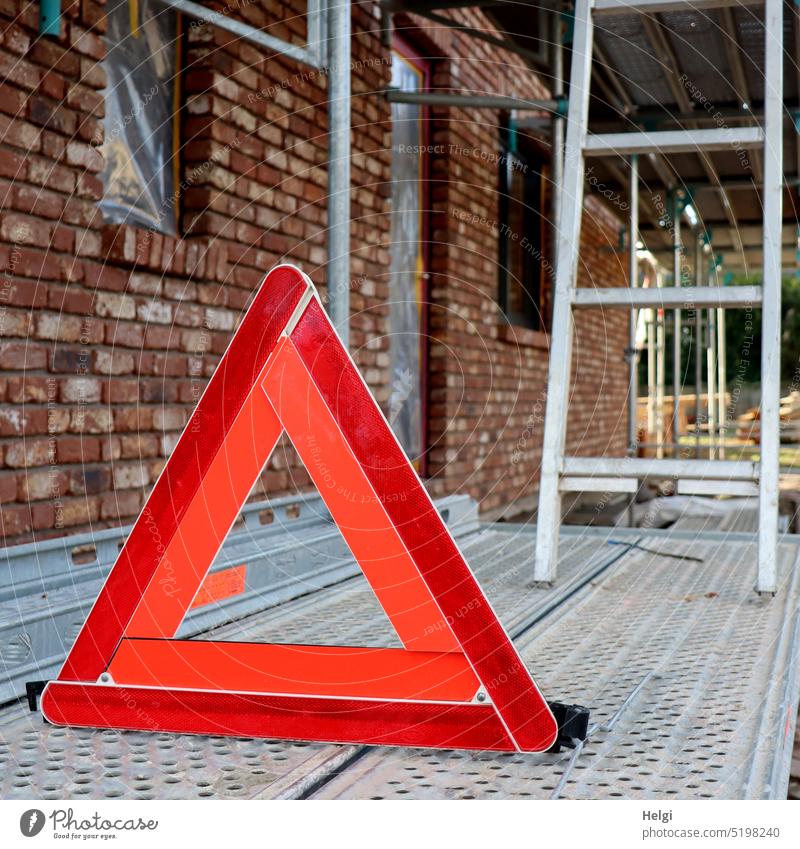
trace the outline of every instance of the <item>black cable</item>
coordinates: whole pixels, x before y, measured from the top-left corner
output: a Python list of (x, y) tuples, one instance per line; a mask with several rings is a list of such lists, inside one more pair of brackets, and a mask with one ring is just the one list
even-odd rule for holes
[(678, 554), (654, 550), (643, 546), (637, 543), (632, 543), (619, 540), (607, 540), (610, 545), (626, 545), (644, 552), (659, 556), (676, 559), (701, 563), (705, 562), (703, 558), (696, 557), (684, 554)]

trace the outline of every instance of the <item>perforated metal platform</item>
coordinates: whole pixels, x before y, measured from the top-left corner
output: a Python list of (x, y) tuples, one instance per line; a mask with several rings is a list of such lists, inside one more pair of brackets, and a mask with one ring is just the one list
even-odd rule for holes
[[(795, 544), (781, 546), (782, 591), (773, 599), (760, 598), (752, 592), (755, 547), (730, 533), (703, 543), (684, 534), (649, 534), (634, 547), (599, 579), (525, 634), (518, 646), (546, 693), (581, 697), (591, 708), (595, 732), (579, 754), (507, 755), (370, 750), (357, 763), (321, 788), (318, 795), (325, 798), (550, 798), (710, 798), (785, 797), (797, 701), (797, 677), (789, 658), (796, 657), (798, 622), (798, 550)], [(702, 562), (651, 554), (651, 550), (699, 558)]]
[[(467, 558), (545, 693), (552, 699), (584, 701), (599, 726), (581, 753), (515, 756), (421, 751), (54, 728), (15, 705), (0, 712), (0, 798), (352, 798), (659, 797), (786, 796), (798, 681), (787, 659), (798, 649), (798, 547), (790, 541), (781, 546), (781, 590), (773, 600), (761, 599), (752, 592), (755, 553), (747, 535), (704, 533), (700, 544), (694, 534), (565, 528), (558, 584), (552, 588), (531, 587), (532, 529), (501, 525), (487, 527), (461, 540)], [(364, 580), (360, 576), (208, 633), (219, 638), (290, 642), (397, 645), (395, 636)], [(702, 562), (664, 557), (653, 550), (701, 558)]]

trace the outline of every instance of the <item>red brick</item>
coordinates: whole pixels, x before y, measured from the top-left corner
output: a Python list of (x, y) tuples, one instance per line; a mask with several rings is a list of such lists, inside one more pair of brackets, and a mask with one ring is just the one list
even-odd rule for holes
[(18, 245), (41, 245), (48, 244), (50, 240), (51, 228), (46, 222), (26, 216), (11, 214), (3, 214), (0, 218), (0, 235), (5, 241)]
[(19, 501), (36, 501), (61, 497), (65, 494), (68, 486), (68, 477), (66, 473), (57, 469), (48, 468), (41, 470), (29, 471), (19, 475)]
[(25, 374), (21, 376), (12, 376), (8, 378), (6, 392), (7, 400), (13, 404), (22, 404), (30, 402), (37, 403), (46, 403), (48, 399), (53, 396), (55, 388), (48, 383), (48, 379), (39, 375)]
[(83, 463), (97, 462), (100, 458), (100, 443), (96, 437), (70, 437), (60, 437), (56, 443), (56, 461), (60, 464)]
[(56, 529), (60, 531), (63, 525), (57, 518), (54, 503), (48, 502), (40, 502), (31, 505), (31, 514), (32, 526), (34, 530), (45, 530)]
[(17, 476), (12, 473), (2, 473), (0, 476), (0, 504), (15, 501), (17, 497)]
[(78, 495), (97, 494), (107, 491), (111, 484), (111, 470), (104, 466), (84, 466), (78, 469), (71, 469), (69, 475), (69, 494)]
[(0, 508), (0, 531), (5, 538), (9, 539), (25, 533), (31, 530), (31, 520), (30, 509), (25, 505), (13, 505)]
[(0, 368), (7, 370), (42, 370), (46, 368), (47, 354), (45, 347), (26, 341), (24, 342), (6, 342), (0, 343)]
[(47, 464), (50, 460), (49, 440), (37, 438), (34, 439), (24, 439), (13, 442), (7, 446), (5, 454), (5, 463), (7, 467), (24, 469)]
[(93, 147), (87, 144), (74, 141), (67, 143), (66, 154), (66, 160), (68, 165), (72, 165), (79, 166), (91, 172), (98, 172), (102, 170), (103, 166), (103, 161), (98, 151)]
[(26, 159), (22, 154), (6, 149), (0, 149), (0, 177), (9, 177), (18, 180), (24, 180), (27, 173), (27, 164)]

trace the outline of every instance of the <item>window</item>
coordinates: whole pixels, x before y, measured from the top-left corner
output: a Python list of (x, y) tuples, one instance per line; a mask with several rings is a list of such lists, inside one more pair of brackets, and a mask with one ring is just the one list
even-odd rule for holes
[(536, 330), (545, 330), (547, 326), (549, 286), (553, 267), (547, 256), (548, 250), (547, 167), (545, 157), (530, 140), (506, 129), (502, 134), (500, 165), (500, 182), (499, 264), (500, 268), (499, 297), (500, 305), (509, 322)]
[[(426, 367), (427, 238), (426, 182), (428, 166), (426, 145), (427, 125), (425, 108), (415, 104), (392, 103), (391, 235), (389, 293), (389, 346), (391, 377), (389, 421), (402, 446), (412, 461), (420, 460), (419, 469), (423, 473), (425, 434)], [(427, 64), (397, 38), (392, 56), (392, 86), (403, 91), (422, 91), (426, 86)]]
[(108, 0), (107, 54), (104, 63), (107, 75), (107, 87), (105, 91), (105, 131), (102, 149), (105, 164), (102, 176), (104, 192), (100, 205), (105, 219), (110, 222), (134, 224), (174, 235), (177, 229), (177, 212), (174, 194), (176, 182), (173, 168), (177, 137), (174, 118), (177, 111), (178, 52), (177, 13), (171, 8), (150, 0), (139, 0), (138, 4), (125, 0)]

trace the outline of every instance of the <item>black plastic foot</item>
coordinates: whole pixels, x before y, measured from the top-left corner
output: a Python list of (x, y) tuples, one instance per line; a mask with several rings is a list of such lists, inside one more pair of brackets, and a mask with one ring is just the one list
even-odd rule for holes
[(589, 709), (580, 705), (569, 705), (557, 702), (549, 702), (549, 706), (557, 722), (558, 728), (558, 737), (548, 752), (560, 752), (562, 747), (575, 748), (578, 742), (586, 739), (588, 731), (589, 717)]
[(38, 700), (48, 682), (46, 681), (32, 681), (25, 684), (28, 705), (31, 712), (36, 712), (38, 709)]

